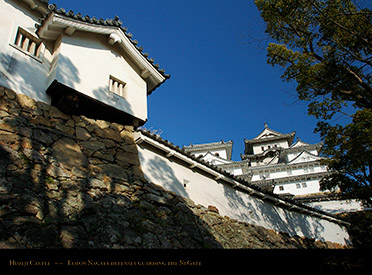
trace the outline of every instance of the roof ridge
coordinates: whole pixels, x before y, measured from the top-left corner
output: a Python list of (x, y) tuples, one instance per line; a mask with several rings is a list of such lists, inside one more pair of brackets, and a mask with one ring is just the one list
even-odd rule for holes
[(184, 149), (188, 149), (200, 147), (206, 146), (204, 147), (211, 146), (220, 146), (218, 145), (225, 146), (229, 146), (234, 143), (232, 142), (234, 141), (230, 140), (226, 142), (222, 140), (217, 142), (204, 143), (196, 144), (184, 145), (183, 147)]

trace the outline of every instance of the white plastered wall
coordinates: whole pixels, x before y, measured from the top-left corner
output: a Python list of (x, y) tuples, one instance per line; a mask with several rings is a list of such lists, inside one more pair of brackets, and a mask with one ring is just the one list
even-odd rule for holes
[(14, 46), (15, 38), (19, 26), (33, 34), (35, 30), (35, 25), (40, 14), (29, 11), (26, 5), (17, 1), (0, 1), (0, 9), (1, 13), (0, 20), (0, 85), (1, 85), (16, 91), (19, 93), (27, 95), (39, 101), (50, 103), (50, 97), (45, 93), (48, 83), (48, 75), (50, 66), (51, 52), (52, 45), (44, 44), (43, 49), (38, 59), (33, 58), (15, 47)]
[[(302, 195), (314, 193), (318, 193), (320, 189), (320, 187), (319, 180), (315, 179), (316, 180), (305, 180), (279, 184), (275, 186), (273, 192), (276, 194), (281, 194), (288, 193), (294, 195)], [(283, 190), (279, 190), (279, 186), (283, 186)]]
[(276, 206), (272, 203), (258, 198), (233, 188), (228, 184), (221, 183), (178, 162), (165, 157), (156, 150), (151, 149), (151, 147), (142, 142), (138, 147), (139, 155), (142, 169), (147, 180), (161, 186), (165, 189), (192, 200), (196, 203), (204, 206), (213, 205), (218, 208), (220, 214), (240, 221), (258, 225), (278, 231), (289, 233), (292, 236), (296, 235), (344, 244), (350, 242), (347, 230), (339, 224), (317, 217)]
[[(107, 38), (102, 35), (98, 35), (77, 31), (71, 36), (63, 35), (58, 59), (58, 63), (56, 67), (55, 76), (58, 81), (80, 92), (143, 120), (147, 121), (147, 89), (145, 80), (140, 77), (139, 73), (134, 69), (134, 65), (113, 47), (107, 44)], [(109, 81), (110, 75), (126, 83), (124, 87), (124, 95), (120, 96), (109, 91)]]
[[(0, 19), (0, 84), (19, 93), (27, 95), (36, 100), (50, 104), (51, 100), (50, 96), (46, 94), (46, 90), (54, 79), (76, 90), (145, 121), (147, 120), (147, 84), (130, 60), (124, 57), (126, 53), (118, 52), (117, 47), (111, 46), (107, 43), (108, 36), (76, 31), (71, 37), (64, 33), (54, 41), (44, 41), (40, 56), (36, 58), (30, 55), (14, 46), (15, 38), (19, 26), (38, 37), (35, 33), (35, 26), (40, 16), (38, 12), (33, 13), (26, 4), (15, 1), (0, 1), (0, 10), (2, 15)], [(123, 97), (109, 91), (109, 79), (110, 75), (125, 82)]]
[(362, 211), (364, 208), (361, 202), (354, 199), (350, 199), (352, 200), (338, 200), (322, 201), (305, 203), (308, 205), (314, 208), (329, 212), (334, 214), (344, 212)]

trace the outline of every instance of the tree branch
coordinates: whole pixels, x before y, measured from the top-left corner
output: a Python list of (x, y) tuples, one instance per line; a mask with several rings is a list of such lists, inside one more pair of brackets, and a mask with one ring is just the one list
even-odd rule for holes
[(309, 45), (310, 51), (317, 60), (321, 62), (324, 60), (322, 56), (321, 56), (316, 53), (315, 52), (313, 45), (313, 41), (311, 40), (309, 40)]
[(347, 173), (351, 175), (355, 180), (363, 186), (369, 186), (369, 185), (365, 180), (364, 178), (354, 173), (355, 172), (348, 171)]
[(372, 44), (367, 39), (357, 35), (358, 34), (337, 22), (331, 19), (332, 18), (328, 15), (324, 15), (323, 11), (315, 4), (315, 1), (312, 1), (311, 4), (319, 13), (321, 15), (328, 21), (332, 23), (343, 30), (356, 37), (357, 37), (367, 44), (366, 46), (371, 50), (372, 50)]
[(356, 55), (351, 51), (344, 46), (340, 43), (335, 42), (341, 47), (341, 48), (349, 54), (355, 59), (363, 63), (364, 63), (369, 66), (372, 67), (372, 62), (369, 60), (372, 59), (372, 57), (370, 57), (366, 59), (361, 58)]

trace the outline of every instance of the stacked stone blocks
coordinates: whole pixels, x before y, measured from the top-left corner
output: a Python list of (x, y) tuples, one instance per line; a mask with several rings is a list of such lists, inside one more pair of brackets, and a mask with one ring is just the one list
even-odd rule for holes
[(218, 214), (218, 209), (196, 205), (189, 199), (180, 197), (145, 179), (141, 169), (136, 146), (133, 137), (134, 127), (85, 117), (64, 114), (56, 108), (0, 86), (0, 248), (309, 248), (336, 248), (340, 245), (297, 237), (291, 238), (286, 234), (229, 219)]

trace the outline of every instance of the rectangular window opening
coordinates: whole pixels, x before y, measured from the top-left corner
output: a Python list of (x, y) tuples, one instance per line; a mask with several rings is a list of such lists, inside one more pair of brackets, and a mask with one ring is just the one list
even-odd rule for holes
[(109, 82), (109, 91), (120, 96), (125, 98), (126, 97), (125, 88), (126, 83), (110, 75)]
[(23, 52), (27, 53), (28, 55), (39, 58), (40, 56), (42, 45), (42, 41), (33, 35), (31, 33), (20, 27), (18, 27), (17, 33), (14, 42), (14, 46)]
[(183, 184), (185, 188), (186, 188), (190, 181), (185, 179), (183, 179)]

